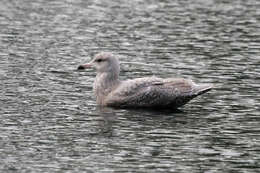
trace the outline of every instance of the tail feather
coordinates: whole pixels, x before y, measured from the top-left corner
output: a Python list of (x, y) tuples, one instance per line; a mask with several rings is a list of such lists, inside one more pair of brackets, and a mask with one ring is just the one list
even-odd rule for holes
[(213, 88), (213, 85), (211, 84), (200, 84), (196, 86), (195, 89), (195, 95), (197, 96), (205, 93), (209, 91)]

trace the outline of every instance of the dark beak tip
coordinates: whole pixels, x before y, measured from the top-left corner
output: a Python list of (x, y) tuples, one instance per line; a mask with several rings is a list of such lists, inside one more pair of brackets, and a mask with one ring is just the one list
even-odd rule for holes
[(84, 70), (86, 68), (82, 65), (78, 66), (77, 70)]

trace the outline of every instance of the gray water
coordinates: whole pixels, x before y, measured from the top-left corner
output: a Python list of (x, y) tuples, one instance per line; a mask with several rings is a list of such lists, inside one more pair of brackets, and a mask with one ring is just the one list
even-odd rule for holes
[[(258, 172), (260, 168), (260, 117), (259, 113), (260, 99), (260, 0), (238, 0), (234, 1), (220, 0), (110, 0), (0, 0), (0, 167), (0, 172), (83, 172), (94, 173), (152, 172), (156, 173), (175, 172), (205, 172), (210, 173), (221, 172)], [(95, 75), (94, 70), (76, 71), (78, 65), (89, 61), (94, 54), (101, 51), (110, 51), (120, 55), (121, 62), (134, 62), (134, 64), (122, 64), (121, 79), (134, 78), (155, 75), (159, 77), (182, 77), (191, 79), (199, 83), (211, 83), (215, 85), (215, 89), (195, 99), (178, 111), (170, 110), (145, 110), (101, 108), (97, 106), (93, 97), (92, 86)], [(143, 62), (148, 65), (136, 65)]]

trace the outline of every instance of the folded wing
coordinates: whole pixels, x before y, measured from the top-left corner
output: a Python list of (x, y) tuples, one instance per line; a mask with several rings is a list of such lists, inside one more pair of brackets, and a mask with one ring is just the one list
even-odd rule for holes
[(113, 91), (107, 96), (105, 102), (107, 106), (122, 107), (166, 107), (177, 108), (185, 104), (193, 98), (205, 92), (212, 87), (206, 85), (202, 87), (193, 83), (192, 81), (183, 79), (164, 79), (152, 77), (153, 78), (141, 78), (133, 80), (126, 81), (121, 84)]

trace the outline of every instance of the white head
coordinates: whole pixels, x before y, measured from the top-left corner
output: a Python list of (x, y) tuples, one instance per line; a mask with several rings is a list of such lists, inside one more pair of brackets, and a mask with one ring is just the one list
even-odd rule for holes
[(107, 73), (109, 74), (118, 76), (120, 71), (120, 66), (119, 61), (116, 56), (111, 53), (107, 52), (102, 52), (97, 54), (96, 54), (92, 60), (88, 64), (82, 65), (79, 66), (78, 69), (83, 69), (88, 68), (93, 66), (97, 71), (97, 73)]

